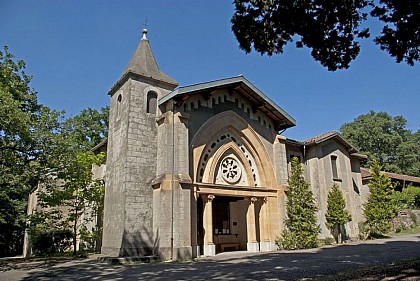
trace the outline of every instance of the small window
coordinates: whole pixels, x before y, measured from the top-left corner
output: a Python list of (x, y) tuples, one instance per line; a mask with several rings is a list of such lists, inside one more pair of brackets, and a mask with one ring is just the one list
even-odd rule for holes
[(147, 113), (154, 114), (156, 114), (157, 108), (157, 94), (155, 92), (151, 91), (147, 93)]
[(331, 156), (331, 163), (333, 179), (339, 179), (338, 171), (337, 166), (337, 156)]

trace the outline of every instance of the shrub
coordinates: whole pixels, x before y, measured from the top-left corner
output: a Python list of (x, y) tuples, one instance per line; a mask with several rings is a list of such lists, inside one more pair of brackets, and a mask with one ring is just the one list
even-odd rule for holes
[(418, 217), (415, 213), (411, 212), (410, 215), (411, 220), (414, 222), (414, 226), (417, 226), (418, 224)]
[(392, 196), (392, 199), (394, 204), (397, 211), (405, 209), (411, 209), (414, 207), (415, 203), (415, 194), (406, 189), (405, 189), (401, 192), (394, 192)]
[(405, 192), (412, 195), (414, 199), (414, 206), (412, 207), (419, 208), (420, 208), (420, 187), (416, 187), (409, 185), (408, 187), (404, 189), (404, 193)]
[(43, 232), (34, 233), (32, 237), (31, 236), (32, 242), (32, 247), (34, 255), (52, 255), (66, 251), (71, 245), (71, 239), (73, 235), (72, 231), (67, 229), (56, 229), (58, 230), (41, 231)]

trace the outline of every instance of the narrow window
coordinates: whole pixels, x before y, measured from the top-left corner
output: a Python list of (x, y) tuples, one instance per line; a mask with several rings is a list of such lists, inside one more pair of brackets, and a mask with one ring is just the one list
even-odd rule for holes
[(331, 163), (333, 179), (339, 179), (337, 165), (337, 156), (331, 156)]
[(121, 107), (120, 109), (121, 106), (122, 96), (120, 93), (117, 98), (117, 105), (116, 103), (117, 111), (117, 118), (121, 117), (120, 116)]
[(157, 108), (157, 94), (155, 92), (151, 91), (147, 93), (147, 113), (154, 114), (156, 114)]

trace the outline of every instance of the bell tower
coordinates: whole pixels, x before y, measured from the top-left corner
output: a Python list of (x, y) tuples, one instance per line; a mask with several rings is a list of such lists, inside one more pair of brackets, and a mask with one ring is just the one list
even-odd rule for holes
[(156, 118), (160, 113), (157, 102), (161, 98), (174, 90), (179, 85), (176, 81), (160, 71), (147, 38), (147, 30), (144, 28), (142, 37), (122, 76), (109, 92), (110, 102), (109, 130), (107, 152), (104, 217), (103, 231), (102, 254), (108, 256), (140, 256), (153, 254), (156, 243), (153, 233), (153, 190), (151, 183), (156, 174), (157, 164), (157, 125)]

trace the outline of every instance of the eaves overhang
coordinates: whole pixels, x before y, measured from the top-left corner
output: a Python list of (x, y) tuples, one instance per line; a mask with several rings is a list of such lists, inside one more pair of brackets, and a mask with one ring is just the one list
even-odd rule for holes
[(177, 100), (182, 100), (191, 95), (203, 93), (211, 93), (218, 89), (228, 89), (234, 92), (237, 92), (252, 102), (254, 111), (259, 110), (266, 114), (268, 116), (274, 121), (276, 130), (280, 130), (292, 127), (296, 125), (295, 119), (293, 118), (250, 82), (245, 77), (241, 75), (240, 76), (232, 77), (218, 80), (195, 84), (189, 86), (179, 87), (169, 94), (159, 100), (159, 105), (162, 105), (172, 99)]

